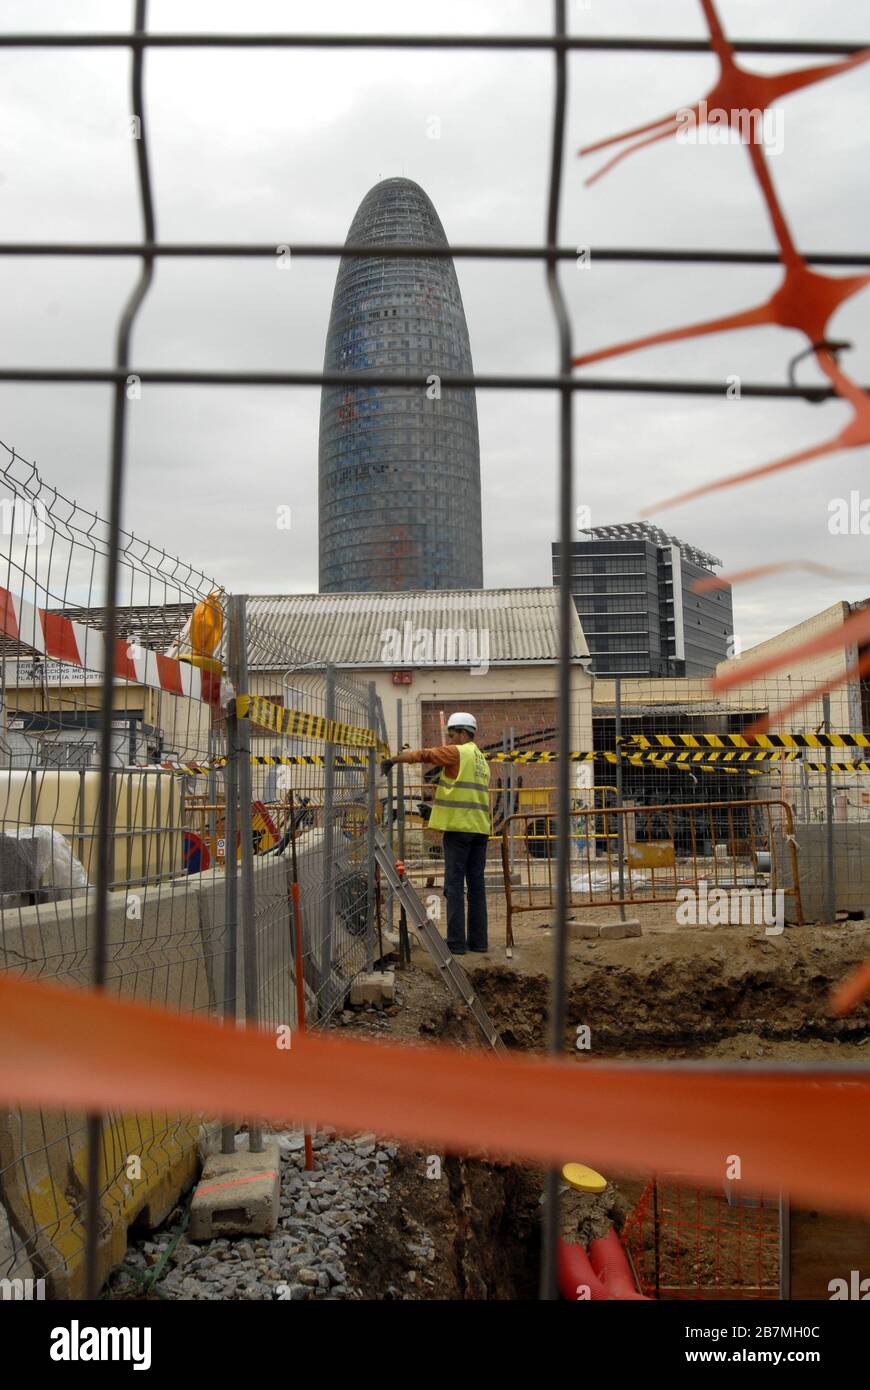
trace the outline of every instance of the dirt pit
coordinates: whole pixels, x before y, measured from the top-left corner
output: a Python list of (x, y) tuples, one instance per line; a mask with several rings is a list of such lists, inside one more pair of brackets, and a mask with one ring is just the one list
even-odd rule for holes
[[(571, 942), (568, 949), (566, 1052), (579, 1060), (614, 1058), (664, 1059), (701, 1058), (834, 1061), (870, 1059), (870, 1004), (844, 1019), (834, 1019), (829, 1006), (830, 990), (870, 954), (870, 923), (852, 921), (834, 926), (791, 927), (775, 938), (736, 928), (652, 930), (638, 938)], [(523, 1299), (537, 1296), (543, 1172), (528, 1168), (400, 1148), (391, 1177), (391, 1195), (372, 1227), (358, 1238), (350, 1255), (355, 1282), (364, 1298), (441, 1299)], [(679, 1213), (661, 1248), (671, 1264), (662, 1273), (661, 1297), (775, 1297), (778, 1274), (769, 1210), (732, 1205), (722, 1192), (700, 1196), (688, 1221), (682, 1197), (662, 1196)], [(527, 1052), (545, 1049), (553, 932), (525, 921), (518, 927), (513, 958), (507, 961), (503, 947), (463, 960), (476, 990), (507, 1046)], [(421, 1045), (435, 1040), (473, 1048), (483, 1044), (463, 1010), (450, 1000), (429, 958), (415, 948), (410, 968), (396, 973), (397, 1001), (389, 1010), (345, 1011), (336, 1021), (337, 1029)], [(608, 1190), (596, 1197), (563, 1191), (559, 1222), (564, 1237), (586, 1243), (628, 1223), (639, 1261), (650, 1263), (650, 1212), (637, 1209), (647, 1183), (641, 1175), (607, 1174)], [(744, 1244), (733, 1260), (723, 1259), (732, 1226)], [(577, 1051), (577, 1027), (589, 1028), (590, 1048)]]
[(479, 1300), (518, 1300), (536, 1297), (541, 1177), (532, 1170), (419, 1150), (401, 1150), (390, 1169), (390, 1200), (378, 1213), (373, 1225), (354, 1242), (347, 1263), (350, 1278), (366, 1299)]

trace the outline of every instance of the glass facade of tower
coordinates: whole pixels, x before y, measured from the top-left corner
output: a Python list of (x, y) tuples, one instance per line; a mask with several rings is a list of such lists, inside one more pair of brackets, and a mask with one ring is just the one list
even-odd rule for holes
[[(591, 529), (570, 547), (571, 589), (590, 652), (592, 672), (600, 676), (653, 677), (702, 676), (714, 671), (718, 663), (734, 655), (732, 599), (730, 586), (698, 594), (693, 587), (698, 580), (710, 580), (721, 561), (650, 524), (638, 522)], [(559, 583), (562, 571), (561, 545), (552, 544), (554, 585)]]
[[(319, 451), (319, 585), (321, 592), (480, 588), (483, 583), (479, 446), (474, 390), (439, 390), (435, 380), (426, 388), (324, 387), (321, 400)], [(429, 378), (472, 371), (471, 348), (453, 259), (406, 258), (343, 258), (339, 267), (326, 344), (324, 370), (406, 374)], [(402, 177), (381, 181), (366, 195), (349, 229), (348, 243), (447, 245), (445, 234), (432, 202), (417, 184)]]

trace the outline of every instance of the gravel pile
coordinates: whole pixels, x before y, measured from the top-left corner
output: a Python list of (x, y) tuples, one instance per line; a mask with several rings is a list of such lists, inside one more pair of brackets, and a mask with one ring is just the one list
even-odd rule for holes
[[(354, 1299), (363, 1295), (348, 1282), (343, 1258), (354, 1233), (370, 1222), (379, 1205), (388, 1201), (390, 1160), (396, 1156), (396, 1146), (380, 1144), (372, 1134), (348, 1138), (319, 1134), (314, 1137), (315, 1167), (310, 1173), (304, 1170), (303, 1137), (297, 1134), (267, 1136), (278, 1139), (281, 1152), (281, 1212), (277, 1230), (269, 1237), (222, 1238), (194, 1244), (181, 1236), (155, 1286), (167, 1297), (184, 1300), (261, 1300)], [(130, 1248), (122, 1267), (112, 1276), (112, 1292), (119, 1297), (141, 1297), (141, 1279), (162, 1260), (179, 1231), (178, 1224)]]

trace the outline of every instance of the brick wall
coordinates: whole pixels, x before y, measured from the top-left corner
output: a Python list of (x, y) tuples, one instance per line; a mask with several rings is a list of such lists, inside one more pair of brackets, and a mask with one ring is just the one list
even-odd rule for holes
[[(500, 746), (503, 734), (508, 734), (513, 727), (517, 742), (525, 735), (556, 729), (557, 706), (555, 698), (534, 696), (514, 699), (477, 700), (468, 708), (478, 721), (477, 744), (484, 748), (494, 744)], [(520, 786), (529, 788), (556, 785), (557, 763), (538, 765), (520, 765), (517, 770)], [(439, 712), (444, 706), (439, 702), (422, 701), (420, 706), (422, 719), (422, 746), (438, 745), (441, 741)], [(507, 764), (493, 764), (491, 772), (493, 783), (503, 776)], [(555, 735), (537, 745), (542, 751), (556, 749)], [(448, 717), (452, 709), (446, 707), (445, 712)]]

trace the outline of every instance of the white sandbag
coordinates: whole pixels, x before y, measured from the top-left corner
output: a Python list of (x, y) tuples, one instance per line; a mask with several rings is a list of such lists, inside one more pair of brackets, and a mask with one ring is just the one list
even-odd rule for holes
[(66, 838), (47, 824), (6, 829), (3, 833), (23, 840), (32, 839), (36, 849), (36, 867), (39, 887), (69, 892), (88, 888), (89, 880), (82, 864), (73, 854)]

